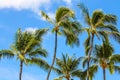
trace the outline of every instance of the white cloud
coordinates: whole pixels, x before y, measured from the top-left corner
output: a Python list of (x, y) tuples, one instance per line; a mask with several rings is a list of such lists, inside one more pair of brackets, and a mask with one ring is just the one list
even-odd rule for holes
[(41, 6), (45, 6), (46, 5), (51, 1), (49, 0), (0, 0), (0, 9), (7, 8), (13, 8), (17, 10), (30, 9), (34, 11), (34, 10), (38, 10)]
[(34, 33), (38, 28), (35, 28), (29, 27), (24, 30), (28, 32)]
[[(54, 19), (55, 18), (55, 14), (51, 12), (49, 8), (51, 8), (51, 7), (52, 1), (54, 3), (55, 1), (55, 3), (59, 1), (61, 2), (60, 0), (56, 1), (57, 0), (0, 0), (0, 9), (14, 9), (19, 11), (22, 10), (30, 10), (34, 12), (36, 15), (37, 13), (37, 18), (39, 16), (41, 20), (45, 20), (45, 19), (41, 17), (40, 13), (41, 7), (45, 7), (43, 8), (47, 11), (47, 15), (48, 14), (50, 18)], [(70, 0), (62, 0), (63, 3), (64, 1), (66, 5), (67, 4), (69, 7), (71, 5), (72, 1)], [(55, 5), (52, 6), (53, 8), (54, 6)]]

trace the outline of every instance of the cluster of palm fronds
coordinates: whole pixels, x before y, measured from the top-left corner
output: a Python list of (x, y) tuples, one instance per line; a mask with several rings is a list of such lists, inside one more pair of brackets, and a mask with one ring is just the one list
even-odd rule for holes
[[(22, 80), (22, 72), (23, 64), (33, 64), (39, 66), (48, 71), (48, 76), (47, 74), (46, 80), (49, 80), (49, 78), (51, 71), (52, 70), (59, 74), (61, 76), (53, 80), (63, 80), (61, 79), (65, 78), (68, 80), (73, 80), (74, 75), (75, 76), (77, 77), (81, 80), (92, 80), (92, 79), (100, 66), (103, 70), (103, 79), (106, 80), (106, 69), (109, 69), (110, 73), (119, 72), (120, 72), (120, 68), (116, 63), (120, 63), (120, 54), (112, 54), (114, 53), (114, 49), (111, 45), (109, 39), (110, 41), (111, 37), (117, 41), (119, 44), (120, 42), (120, 35), (119, 31), (116, 27), (117, 18), (115, 15), (109, 14), (105, 14), (103, 11), (99, 10), (95, 10), (91, 16), (88, 10), (83, 4), (79, 4), (78, 6), (82, 11), (85, 21), (88, 26), (86, 27), (82, 27), (82, 25), (76, 20), (74, 11), (70, 9), (65, 7), (61, 7), (57, 9), (54, 21), (45, 13), (41, 11), (42, 16), (49, 22), (54, 25), (52, 32), (55, 34), (54, 56), (53, 57), (52, 64), (50, 65), (44, 60), (39, 57), (43, 56), (41, 57), (45, 57), (47, 56), (47, 52), (46, 50), (42, 48), (42, 36), (49, 30), (47, 29), (39, 29), (32, 33), (28, 32), (30, 31), (26, 31), (22, 32), (20, 28), (16, 33), (15, 40), (13, 44), (11, 45), (11, 49), (7, 50), (1, 50), (0, 53), (0, 58), (5, 58), (3, 57), (12, 58), (15, 56), (20, 62), (20, 69), (19, 80)], [(88, 36), (84, 42), (86, 56), (77, 58), (75, 56), (73, 57), (68, 56), (68, 54), (64, 54), (62, 55), (62, 59), (56, 58), (58, 38), (59, 33), (60, 34), (66, 37), (66, 44), (70, 46), (77, 45), (78, 47), (79, 43), (79, 34), (83, 32), (86, 32)], [(102, 44), (100, 45), (96, 45), (94, 41), (96, 36), (96, 39), (101, 40)], [(85, 69), (80, 69), (79, 65), (81, 61), (83, 65), (82, 67)], [(54, 66), (55, 60), (57, 66)]]

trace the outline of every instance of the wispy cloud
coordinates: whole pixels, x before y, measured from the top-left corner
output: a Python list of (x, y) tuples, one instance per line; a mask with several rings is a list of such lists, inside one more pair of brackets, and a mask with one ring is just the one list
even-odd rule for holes
[[(14, 9), (18, 11), (23, 10), (29, 10), (35, 13), (36, 15), (37, 13), (37, 16), (41, 17), (40, 11), (42, 7), (43, 9), (43, 6), (50, 18), (54, 19), (55, 17), (54, 13), (51, 12), (51, 10), (50, 12), (48, 8), (51, 8), (51, 4), (55, 2), (58, 2), (56, 1), (52, 0), (54, 1), (50, 0), (0, 0), (0, 9)], [(66, 3), (64, 4), (71, 5), (72, 1), (70, 0), (63, 0), (61, 1)], [(46, 20), (44, 18), (40, 18), (42, 20)]]
[(36, 10), (40, 8), (40, 7), (45, 5), (49, 3), (51, 1), (49, 0), (0, 0), (0, 9), (7, 8), (13, 8), (17, 10), (21, 10), (25, 9)]

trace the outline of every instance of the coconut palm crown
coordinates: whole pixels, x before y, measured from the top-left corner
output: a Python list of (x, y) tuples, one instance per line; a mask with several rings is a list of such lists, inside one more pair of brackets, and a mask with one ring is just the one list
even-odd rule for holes
[(59, 74), (61, 76), (58, 78), (66, 78), (66, 80), (69, 80), (73, 78), (71, 77), (78, 76), (76, 77), (80, 76), (81, 73), (82, 75), (82, 71), (78, 68), (80, 63), (80, 58), (76, 58), (75, 56), (71, 57), (67, 55), (69, 54), (64, 55), (63, 53), (62, 55), (62, 59), (56, 58), (56, 67), (53, 68), (55, 72)]
[(19, 80), (22, 80), (22, 72), (23, 64), (35, 64), (45, 69), (47, 69), (49, 66), (44, 60), (40, 58), (40, 56), (45, 57), (47, 56), (47, 53), (45, 49), (43, 49), (41, 44), (42, 40), (42, 36), (46, 33), (47, 29), (39, 29), (34, 32), (35, 33), (27, 31), (22, 32), (21, 29), (17, 29), (19, 30), (16, 32), (15, 40), (13, 44), (11, 45), (11, 49), (9, 50), (1, 50), (0, 53), (3, 57), (16, 56), (17, 56), (17, 60), (18, 58), (20, 62), (20, 67)]

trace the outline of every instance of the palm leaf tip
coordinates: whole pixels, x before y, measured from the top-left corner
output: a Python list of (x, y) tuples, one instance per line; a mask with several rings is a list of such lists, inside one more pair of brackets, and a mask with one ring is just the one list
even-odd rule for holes
[(2, 57), (5, 58), (3, 57), (9, 58), (13, 58), (14, 57), (14, 53), (10, 50), (1, 50), (0, 53), (0, 57)]

